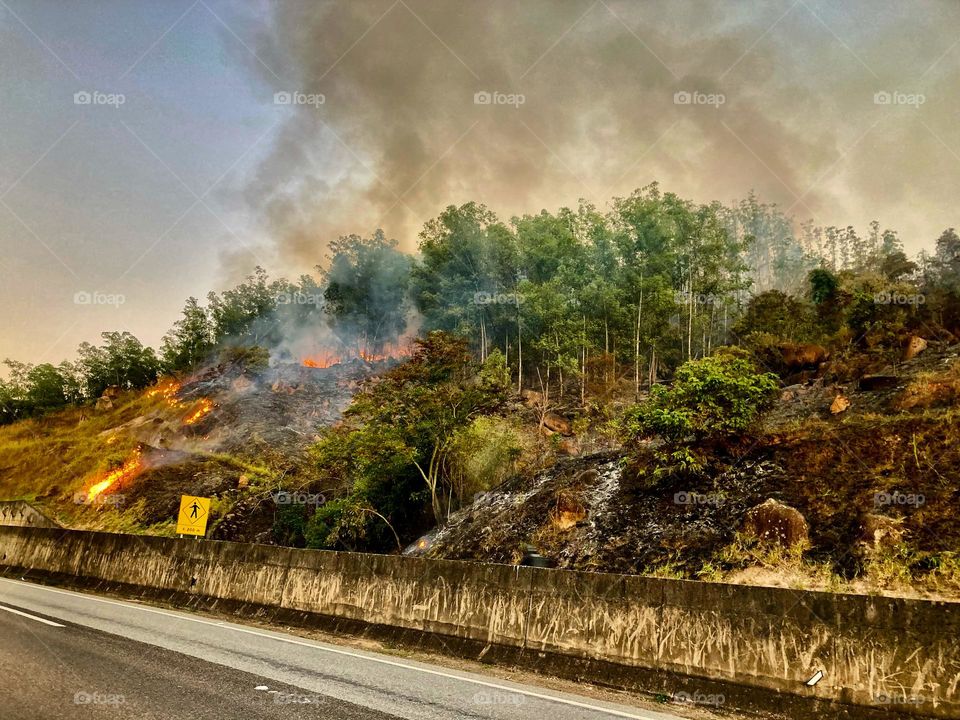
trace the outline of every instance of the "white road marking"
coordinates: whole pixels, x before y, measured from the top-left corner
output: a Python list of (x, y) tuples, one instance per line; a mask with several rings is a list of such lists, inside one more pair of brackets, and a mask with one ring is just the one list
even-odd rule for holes
[(28, 618), (53, 627), (64, 627), (66, 626), (40, 617), (38, 617), (16, 609), (0, 605), (0, 609), (8, 612)]
[(441, 677), (557, 703), (634, 720), (664, 720), (665, 716), (631, 713), (500, 684), (373, 656), (262, 632), (230, 624), (225, 624), (177, 613), (92, 596), (81, 593), (59, 590), (28, 582), (0, 578), (4, 582), (27, 586), (34, 589), (76, 597), (91, 601), (120, 606), (129, 609), (144, 611), (206, 625), (215, 626), (268, 639), (312, 648), (322, 651)]

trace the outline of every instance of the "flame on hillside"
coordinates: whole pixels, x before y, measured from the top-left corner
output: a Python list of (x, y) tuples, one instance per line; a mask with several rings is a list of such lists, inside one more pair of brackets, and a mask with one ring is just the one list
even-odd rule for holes
[(148, 398), (156, 397), (158, 394), (166, 400), (172, 402), (177, 402), (175, 396), (181, 387), (180, 383), (174, 380), (167, 380), (159, 383), (146, 394)]
[[(182, 410), (187, 407), (186, 403), (176, 397), (181, 388), (181, 384), (173, 379), (159, 383), (147, 393), (147, 397), (162, 397), (170, 407), (176, 410)], [(184, 425), (192, 425), (196, 423), (214, 409), (214, 403), (207, 398), (200, 398), (193, 409), (183, 420)]]
[(184, 424), (189, 425), (194, 424), (214, 409), (214, 405), (213, 402), (206, 398), (201, 398), (196, 409), (184, 419)]
[(92, 486), (87, 492), (87, 501), (91, 502), (113, 485), (119, 482), (128, 480), (137, 475), (142, 469), (141, 449), (138, 447), (127, 461), (120, 467), (107, 474), (103, 479)]
[(390, 360), (399, 360), (411, 357), (414, 351), (410, 344), (391, 343), (385, 345), (378, 351), (373, 351), (365, 348), (359, 349), (354, 352), (347, 352), (340, 354), (327, 350), (313, 353), (302, 359), (302, 364), (307, 367), (318, 368), (328, 368), (355, 359), (360, 359), (369, 363)]

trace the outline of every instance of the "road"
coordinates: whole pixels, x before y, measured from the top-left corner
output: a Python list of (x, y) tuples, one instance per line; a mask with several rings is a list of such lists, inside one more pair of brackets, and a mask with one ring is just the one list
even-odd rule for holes
[(0, 716), (6, 720), (55, 720), (59, 718), (168, 718), (198, 720), (281, 718), (457, 720), (464, 718), (548, 720), (680, 720), (678, 715), (629, 707), (481, 675), (190, 614), (0, 578)]

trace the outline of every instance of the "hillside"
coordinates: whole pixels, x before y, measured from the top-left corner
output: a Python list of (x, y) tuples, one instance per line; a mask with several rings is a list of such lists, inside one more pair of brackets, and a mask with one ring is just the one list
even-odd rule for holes
[[(782, 388), (755, 441), (724, 456), (704, 483), (651, 478), (644, 465), (653, 466), (656, 441), (644, 443), (637, 458), (615, 443), (607, 422), (560, 409), (546, 411), (536, 392), (512, 400), (488, 417), (513, 429), (519, 449), (502, 484), (482, 492), (406, 552), (436, 557), (516, 563), (532, 548), (558, 567), (742, 582), (951, 595), (960, 593), (960, 520), (957, 516), (960, 453), (954, 441), (960, 431), (960, 345), (932, 344), (924, 353), (852, 382), (830, 382), (829, 363), (812, 379)], [(278, 526), (277, 490), (342, 493), (320, 485), (310, 447), (340, 419), (359, 389), (382, 384), (375, 377), (400, 364), (355, 360), (323, 368), (287, 363), (253, 371), (239, 362), (212, 365), (178, 382), (167, 378), (148, 390), (103, 397), (100, 402), (0, 428), (0, 499), (27, 499), (62, 524), (75, 528), (170, 534), (181, 493), (213, 496), (211, 537), (272, 543), (291, 541)], [(792, 547), (761, 545), (742, 533), (749, 510), (772, 498), (800, 512), (808, 526), (808, 540)]]
[(0, 427), (0, 498), (28, 500), (65, 526), (86, 529), (171, 534), (181, 493), (214, 497), (212, 537), (230, 527), (217, 528), (235, 507), (267, 500), (283, 478), (287, 487), (295, 487), (306, 460), (306, 451), (321, 429), (336, 421), (348, 404), (359, 382), (387, 364), (355, 360), (324, 369), (293, 363), (279, 363), (267, 369), (251, 369), (239, 361), (213, 364), (180, 380), (168, 378), (143, 391), (107, 391), (96, 404), (72, 408)]
[[(415, 551), (438, 557), (518, 562), (530, 545), (558, 567), (753, 583), (898, 592), (960, 593), (960, 521), (958, 517), (960, 453), (955, 441), (960, 431), (960, 345), (939, 345), (909, 361), (886, 367), (866, 380), (836, 383), (821, 378), (783, 388), (756, 441), (729, 456), (707, 482), (649, 481), (618, 450), (558, 462), (556, 466), (480, 495), (471, 505), (454, 514), (445, 528), (423, 540)], [(742, 533), (748, 510), (772, 498), (799, 511), (809, 526), (809, 541), (790, 550), (760, 546)], [(850, 401), (844, 412), (832, 413), (837, 396)], [(862, 389), (880, 381), (869, 379), (883, 376), (879, 389)]]

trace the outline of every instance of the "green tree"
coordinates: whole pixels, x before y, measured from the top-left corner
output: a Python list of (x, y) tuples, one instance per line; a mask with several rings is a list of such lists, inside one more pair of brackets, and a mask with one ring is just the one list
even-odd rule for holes
[(194, 297), (189, 297), (186, 303), (181, 317), (163, 339), (162, 348), (163, 367), (168, 371), (180, 371), (192, 368), (208, 357), (214, 346), (214, 327), (207, 312)]
[(353, 235), (342, 237), (331, 244), (331, 259), (328, 268), (319, 268), (324, 291), (325, 308), (331, 328), (342, 344), (358, 353), (380, 353), (386, 343), (395, 342), (406, 329), (408, 313), (406, 298), (409, 284), (412, 259), (398, 250), (396, 240), (386, 240), (382, 230), (377, 230), (372, 238), (366, 239)]

